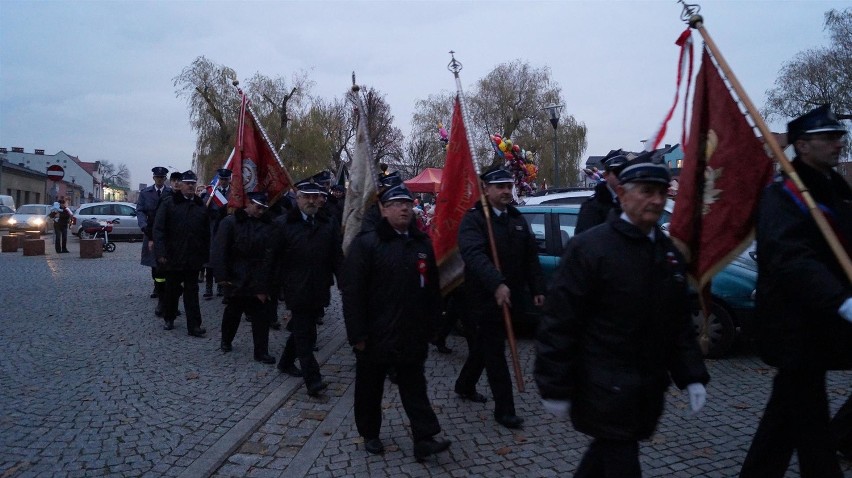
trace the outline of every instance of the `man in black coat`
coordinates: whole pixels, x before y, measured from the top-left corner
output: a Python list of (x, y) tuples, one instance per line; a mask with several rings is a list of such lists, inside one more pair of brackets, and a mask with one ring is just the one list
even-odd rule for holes
[[(338, 272), (342, 260), (341, 237), (338, 225), (319, 209), (323, 189), (316, 183), (306, 180), (296, 184), (297, 194), (297, 207), (275, 220), (276, 226), (268, 255), (274, 268), (272, 280), (276, 286), (281, 288), (284, 302), (293, 315), (286, 327), (290, 333), (278, 365), (281, 371), (294, 376), (303, 376), (308, 394), (312, 396), (318, 396), (327, 386), (322, 380), (319, 366), (313, 353), (317, 338), (316, 320), (323, 315), (323, 307), (329, 300), (332, 276)], [(301, 366), (301, 371), (293, 364), (297, 358)]]
[(382, 419), (381, 403), (385, 377), (391, 367), (396, 371), (400, 397), (411, 424), (415, 459), (420, 461), (431, 455), (447, 449), (450, 445), (449, 440), (435, 440), (434, 436), (440, 432), (440, 426), (428, 399), (424, 369), (430, 339), (440, 312), (441, 303), (438, 274), (431, 240), (411, 224), (413, 198), (404, 184), (387, 189), (381, 196), (382, 219), (375, 228), (363, 232), (353, 240), (345, 260), (343, 278), (343, 305), (348, 339), (356, 354), (356, 369), (354, 411), (357, 429), (364, 438), (366, 451), (375, 454), (382, 453), (384, 448), (379, 436)]
[(620, 216), (611, 215), (607, 223), (574, 237), (569, 243), (549, 290), (544, 316), (537, 332), (535, 378), (546, 409), (560, 418), (570, 415), (575, 429), (594, 437), (575, 473), (574, 478), (608, 477), (641, 478), (638, 441), (652, 436), (664, 407), (665, 393), (672, 379), (679, 388), (688, 388), (692, 413), (697, 413), (706, 401), (705, 385), (709, 380), (691, 320), (685, 262), (671, 241), (656, 224), (665, 204), (670, 176), (665, 165), (645, 162), (641, 156), (622, 171), (617, 191), (623, 211)]
[[(757, 254), (758, 270), (756, 319), (758, 347), (764, 362), (778, 368), (770, 398), (739, 476), (771, 478), (784, 476), (793, 452), (797, 452), (802, 477), (840, 478), (842, 474), (829, 428), (829, 411), (825, 385), (826, 370), (852, 369), (852, 286), (790, 179), (785, 176), (778, 179), (763, 192), (757, 215)], [(838, 164), (846, 131), (826, 104), (788, 123), (788, 139), (797, 152), (792, 164), (804, 185), (824, 212), (840, 242), (849, 254), (852, 250), (852, 188), (832, 169)]]
[(266, 192), (252, 192), (247, 194), (249, 201), (245, 208), (236, 210), (233, 215), (225, 217), (219, 226), (212, 250), (211, 266), (217, 282), (223, 286), (226, 295), (229, 299), (223, 314), (222, 325), (221, 350), (226, 353), (232, 351), (232, 342), (237, 332), (243, 312), (251, 319), (251, 324), (254, 347), (254, 360), (271, 365), (276, 361), (268, 352), (269, 330), (270, 321), (275, 312), (271, 307), (271, 296), (274, 291), (269, 287), (267, 264), (265, 260), (265, 254), (273, 229), (272, 221), (264, 212), (268, 208)]
[(618, 175), (625, 166), (628, 160), (621, 150), (616, 150), (610, 152), (602, 161), (604, 168), (604, 181), (594, 186), (595, 193), (581, 205), (575, 229), (575, 235), (605, 222), (610, 212), (614, 210), (619, 214), (621, 210), (617, 195), (615, 191), (619, 183)]
[[(218, 228), (222, 220), (226, 218), (228, 214), (228, 207), (227, 205), (231, 190), (231, 183), (232, 171), (225, 168), (221, 168), (217, 170), (218, 181), (215, 189), (210, 193), (214, 196), (211, 200), (206, 193), (201, 196), (202, 201), (206, 204), (210, 220), (211, 238), (211, 256), (217, 234)], [(212, 266), (206, 266), (202, 273), (205, 284), (205, 291), (203, 295), (204, 299), (211, 299), (213, 296), (213, 289), (214, 275), (212, 270)], [(217, 295), (221, 296), (224, 295), (223, 287), (220, 283), (217, 288)]]
[(511, 205), (514, 178), (511, 172), (499, 167), (493, 168), (479, 176), (484, 184), (484, 192), (490, 208), (490, 220), (494, 235), (500, 269), (496, 268), (490, 247), (486, 219), (481, 202), (467, 212), (460, 225), (458, 243), (460, 253), (465, 264), (465, 288), (468, 298), (469, 321), (466, 325), (473, 337), (467, 359), (455, 383), (455, 391), (462, 399), (482, 403), (488, 400), (474, 388), (484, 369), (495, 400), (494, 416), (497, 422), (509, 428), (519, 428), (523, 422), (515, 410), (511, 379), (505, 357), (506, 334), (502, 311), (503, 304), (512, 307), (515, 314), (523, 313), (524, 295), (532, 295), (534, 306), (541, 306), (544, 301), (544, 283), (534, 237), (521, 213)]
[(179, 296), (183, 293), (187, 322), (188, 334), (195, 337), (203, 337), (206, 332), (201, 326), (202, 320), (200, 311), (197, 280), (200, 269), (208, 260), (210, 239), (209, 220), (204, 204), (195, 193), (197, 177), (193, 171), (187, 171), (181, 174), (180, 189), (172, 192), (170, 200), (163, 200), (157, 211), (153, 230), (154, 240), (154, 251), (158, 266), (164, 272), (166, 279), (165, 294), (164, 329), (172, 331), (177, 313)]

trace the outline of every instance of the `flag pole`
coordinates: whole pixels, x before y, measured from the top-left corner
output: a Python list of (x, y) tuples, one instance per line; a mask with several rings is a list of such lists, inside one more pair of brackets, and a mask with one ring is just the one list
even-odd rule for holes
[[(518, 391), (522, 393), (525, 389), (523, 376), (520, 365), (510, 312), (507, 304), (503, 303), (502, 311), (507, 338)], [(501, 273), (501, 268), (493, 230), (490, 218), (491, 214), (491, 208), (486, 198), (483, 188), (479, 186), (480, 200), (485, 218), (490, 248), (496, 269)], [(459, 74), (463, 65), (454, 58), (454, 51), (450, 51), (452, 59), (447, 68), (453, 73), (455, 79), (462, 115), (467, 125), (467, 110)], [(481, 175), (481, 169), (473, 153), (473, 144), (470, 133), (470, 128), (465, 128), (469, 148), (477, 177)]]
[(759, 130), (775, 159), (800, 192), (813, 218), (828, 244), (843, 268), (848, 280), (852, 283), (852, 262), (820, 209), (788, 159), (781, 149), (772, 133), (735, 76), (703, 24), (703, 17), (698, 14), (700, 7), (687, 4), (680, 0), (683, 5), (682, 19), (687, 20), (690, 27), (698, 31), (702, 36), (708, 48), (722, 71)]

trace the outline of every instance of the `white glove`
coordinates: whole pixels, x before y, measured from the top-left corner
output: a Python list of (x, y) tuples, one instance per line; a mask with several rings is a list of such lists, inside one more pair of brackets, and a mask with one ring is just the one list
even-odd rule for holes
[(563, 419), (567, 418), (569, 414), (571, 402), (568, 400), (564, 400), (542, 399), (542, 404), (546, 411), (555, 416), (556, 418)]
[(843, 303), (838, 311), (838, 312), (846, 321), (852, 322), (852, 298), (847, 298)]
[(704, 406), (706, 402), (706, 390), (703, 384), (699, 383), (693, 383), (686, 386), (689, 396), (691, 415), (697, 414)]

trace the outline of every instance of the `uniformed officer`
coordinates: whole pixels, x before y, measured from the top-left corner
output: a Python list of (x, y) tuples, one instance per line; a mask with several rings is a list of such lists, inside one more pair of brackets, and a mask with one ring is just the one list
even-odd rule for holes
[[(316, 319), (323, 313), (323, 305), (329, 300), (332, 275), (338, 272), (342, 260), (341, 237), (338, 226), (318, 207), (323, 188), (309, 179), (296, 184), (297, 193), (296, 197), (297, 207), (275, 220), (276, 227), (268, 254), (269, 263), (273, 265), (272, 282), (280, 288), (286, 305), (293, 315), (286, 327), (290, 333), (278, 365), (280, 370), (291, 375), (303, 377), (309, 395), (317, 397), (328, 385), (322, 381), (320, 369), (313, 352), (317, 337)], [(294, 365), (297, 358), (301, 366), (301, 370)]]
[(460, 225), (458, 242), (460, 253), (465, 264), (465, 290), (468, 296), (469, 319), (468, 328), (472, 329), (473, 338), (467, 359), (456, 380), (455, 391), (462, 399), (483, 403), (488, 399), (474, 389), (484, 369), (495, 400), (494, 416), (497, 422), (509, 428), (519, 428), (524, 421), (516, 413), (512, 391), (512, 385), (505, 357), (505, 331), (502, 310), (504, 304), (512, 308), (514, 314), (523, 313), (524, 295), (531, 295), (535, 306), (542, 306), (544, 299), (544, 281), (539, 263), (536, 243), (527, 223), (520, 212), (512, 206), (514, 178), (511, 172), (500, 167), (493, 167), (480, 176), (490, 211), (490, 219), (501, 270), (497, 269), (492, 255), (483, 205), (479, 203), (465, 214)]
[(269, 320), (276, 312), (270, 308), (272, 289), (267, 279), (269, 274), (264, 256), (274, 227), (271, 220), (264, 212), (268, 206), (266, 192), (251, 192), (247, 194), (250, 203), (244, 208), (236, 210), (233, 215), (227, 216), (222, 220), (212, 247), (211, 266), (216, 277), (217, 283), (223, 286), (229, 299), (223, 314), (222, 325), (221, 350), (226, 353), (232, 351), (232, 342), (237, 332), (241, 318), (244, 313), (251, 318), (252, 335), (254, 346), (254, 360), (272, 365), (276, 360), (268, 353), (269, 331)]
[(202, 320), (199, 304), (197, 277), (202, 266), (208, 259), (210, 243), (209, 219), (203, 202), (195, 193), (197, 178), (194, 172), (187, 171), (181, 174), (181, 189), (173, 191), (170, 200), (164, 200), (156, 215), (153, 231), (154, 249), (158, 266), (165, 272), (166, 282), (166, 300), (164, 306), (165, 330), (174, 329), (174, 322), (177, 312), (179, 296), (183, 293), (187, 321), (188, 335), (202, 338), (207, 331), (201, 327)]
[(181, 185), (182, 173), (177, 171), (173, 171), (169, 177), (169, 181), (173, 190), (177, 190), (181, 189)]
[(450, 445), (450, 440), (435, 440), (434, 436), (440, 432), (440, 426), (428, 399), (424, 369), (429, 340), (434, 332), (435, 322), (442, 311), (438, 275), (433, 248), (428, 236), (417, 229), (411, 222), (413, 198), (405, 185), (398, 185), (385, 191), (380, 198), (383, 218), (374, 229), (363, 232), (353, 240), (345, 261), (343, 283), (343, 305), (348, 339), (356, 353), (356, 368), (354, 414), (358, 431), (364, 438), (366, 451), (373, 454), (383, 453), (384, 447), (379, 437), (382, 418), (382, 400), (385, 377), (391, 367), (395, 370), (402, 404), (411, 424), (415, 459), (420, 461), (433, 454), (446, 450)]
[[(216, 171), (219, 179), (216, 189), (211, 193), (215, 195), (217, 191), (223, 199), (224, 205), (219, 205), (216, 198), (208, 202), (207, 196), (202, 196), (202, 200), (207, 204), (210, 221), (211, 234), (211, 252), (214, 244), (220, 222), (226, 217), (228, 208), (227, 204), (230, 196), (232, 171), (225, 168), (221, 168)], [(205, 287), (204, 298), (210, 300), (213, 296), (213, 287), (214, 277), (210, 267), (206, 267)], [(217, 285), (217, 296), (223, 296), (223, 286)]]
[(172, 188), (165, 184), (166, 177), (168, 170), (164, 167), (153, 167), (152, 171), (154, 184), (145, 188), (139, 193), (136, 206), (137, 216), (137, 223), (143, 234), (141, 254), (141, 264), (151, 268), (151, 275), (154, 282), (153, 290), (150, 296), (159, 300), (154, 312), (159, 316), (162, 315), (165, 279), (163, 274), (158, 269), (155, 257), (153, 253), (153, 235), (152, 230), (157, 209), (163, 196), (171, 194)]
[[(852, 287), (839, 262), (811, 216), (798, 190), (785, 174), (764, 190), (758, 208), (756, 229), (758, 274), (756, 302), (756, 339), (761, 358), (769, 365), (777, 368), (771, 395), (740, 473), (741, 478), (774, 478), (784, 476), (794, 451), (797, 456), (802, 477), (838, 478), (842, 476), (829, 424), (829, 411), (825, 380), (827, 370), (852, 370)], [(823, 105), (788, 123), (787, 135), (796, 155), (791, 163), (805, 187), (827, 218), (840, 243), (845, 244), (847, 253), (852, 243), (852, 187), (833, 169), (838, 165), (845, 143), (846, 130), (827, 105)]]
[(618, 175), (627, 163), (628, 159), (621, 150), (613, 150), (602, 161), (604, 168), (603, 181), (597, 184), (594, 189), (594, 194), (582, 204), (578, 215), (575, 230), (575, 235), (605, 222), (611, 210), (621, 214), (620, 204), (615, 190), (619, 184)]

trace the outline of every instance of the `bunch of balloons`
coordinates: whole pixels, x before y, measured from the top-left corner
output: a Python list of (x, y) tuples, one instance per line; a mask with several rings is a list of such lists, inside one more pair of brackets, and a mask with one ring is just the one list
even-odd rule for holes
[(500, 158), (504, 160), (504, 166), (514, 173), (516, 189), (519, 195), (531, 195), (537, 188), (535, 181), (537, 177), (538, 168), (534, 163), (534, 154), (530, 151), (526, 151), (518, 145), (513, 143), (511, 139), (503, 137), (496, 133), (491, 136), (491, 143), (496, 155)]

